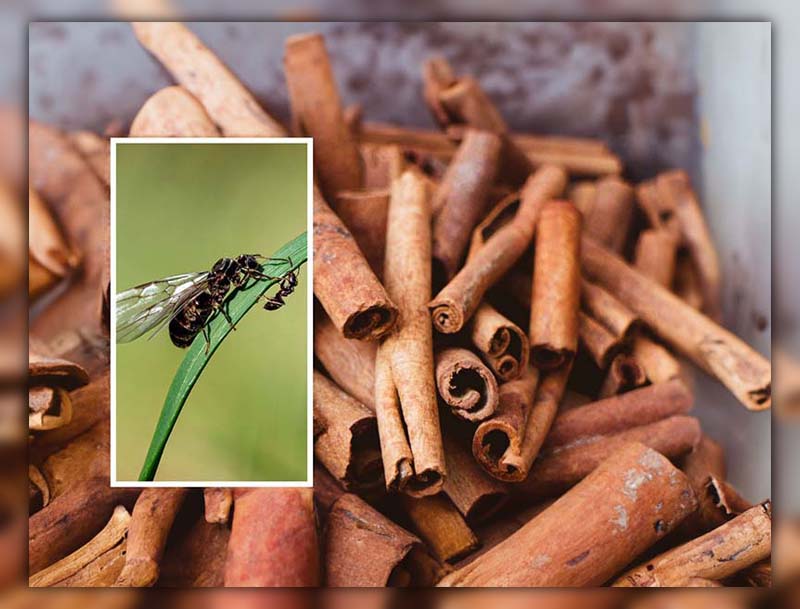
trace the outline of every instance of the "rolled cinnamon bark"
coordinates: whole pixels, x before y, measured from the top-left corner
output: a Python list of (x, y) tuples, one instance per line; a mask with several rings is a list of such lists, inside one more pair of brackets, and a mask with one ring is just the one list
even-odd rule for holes
[(43, 387), (31, 387), (29, 391), (29, 409), (28, 430), (41, 432), (60, 428), (70, 424), (72, 417), (72, 404), (68, 393), (61, 388)]
[(578, 311), (578, 334), (580, 343), (600, 370), (607, 370), (612, 360), (622, 347), (621, 341), (601, 324), (593, 318), (582, 311)]
[(656, 184), (660, 197), (668, 201), (669, 206), (674, 208), (681, 235), (682, 242), (688, 250), (698, 272), (703, 296), (703, 311), (714, 319), (719, 319), (721, 312), (720, 292), (721, 274), (718, 257), (711, 234), (686, 172), (681, 170), (674, 170), (657, 175)]
[(151, 96), (143, 105), (132, 122), (130, 129), (130, 137), (219, 137), (220, 133), (201, 102), (187, 90), (180, 86), (173, 85), (163, 88)]
[(624, 445), (631, 442), (639, 442), (671, 459), (683, 456), (692, 450), (699, 440), (701, 433), (699, 423), (695, 418), (677, 415), (648, 424), (630, 428), (610, 435), (597, 435), (579, 440), (572, 444), (562, 446), (541, 455), (531, 469), (525, 481), (514, 488), (523, 495), (539, 499), (545, 497), (554, 496), (574, 485), (585, 477), (606, 458)]
[(378, 347), (375, 364), (374, 402), (379, 433), (386, 489), (390, 491), (399, 491), (405, 487), (414, 474), (413, 455), (406, 433), (397, 390), (391, 368), (391, 345), (384, 343)]
[(727, 476), (727, 470), (724, 451), (721, 445), (704, 433), (700, 441), (693, 451), (687, 455), (683, 462), (682, 469), (692, 483), (698, 488), (712, 476), (724, 480)]
[(186, 488), (149, 488), (143, 490), (136, 502), (130, 521), (124, 566), (113, 586), (130, 587), (146, 587), (153, 586), (159, 578), (160, 563), (171, 527), (187, 493)]
[(378, 346), (373, 342), (353, 340), (345, 338), (322, 311), (315, 311), (314, 320), (314, 351), (316, 356), (323, 365), (331, 378), (350, 395), (374, 411), (375, 407), (375, 362)]
[(674, 380), (667, 382), (648, 386), (624, 394), (603, 399), (581, 406), (571, 408), (558, 416), (551, 427), (544, 447), (545, 451), (552, 452), (557, 448), (572, 445), (592, 436), (613, 434), (635, 427), (652, 423), (671, 416), (689, 413), (693, 405), (694, 397), (691, 392), (681, 381)]
[(528, 367), (529, 351), (528, 337), (524, 331), (486, 302), (482, 302), (479, 306), (469, 324), (470, 337), (474, 346), (480, 351), (483, 358), (490, 366), (499, 380), (504, 381), (509, 381), (518, 377)]
[(412, 551), (416, 548), (422, 549), (419, 539), (396, 524), (354, 494), (343, 494), (332, 506), (328, 515), (325, 531), (325, 561), (326, 585), (332, 587), (372, 587), (398, 584), (431, 585), (431, 581), (413, 581), (411, 575), (414, 571)]
[(771, 552), (771, 502), (767, 501), (748, 510), (731, 521), (700, 537), (666, 552), (627, 572), (614, 582), (614, 586), (631, 587), (652, 587), (685, 586), (693, 577), (715, 581), (724, 579), (768, 557)]
[(85, 369), (78, 363), (61, 358), (49, 356), (31, 349), (29, 353), (29, 381), (32, 386), (52, 386), (59, 387), (69, 390), (85, 385), (89, 382), (89, 377)]
[(670, 288), (674, 279), (677, 248), (676, 238), (666, 230), (650, 229), (641, 231), (636, 245), (634, 257), (634, 267), (642, 273), (666, 288)]
[[(424, 183), (413, 170), (408, 170), (393, 184), (388, 218), (386, 260), (384, 271), (387, 290), (400, 310), (400, 323), (379, 348), (379, 358), (376, 364), (376, 403), (382, 450), (391, 443), (400, 446), (406, 441), (414, 460), (406, 465), (413, 469), (413, 475), (397, 480), (396, 461), (383, 454), (387, 488), (399, 483), (400, 489), (413, 495), (427, 495), (439, 492), (445, 476), (445, 464), (439, 423), (435, 381), (432, 328), (426, 306), (430, 297), (431, 275), (430, 246), (430, 209)], [(391, 384), (383, 380), (380, 361), (385, 356), (390, 360)], [(397, 402), (398, 398), (404, 425), (397, 426)], [(384, 425), (390, 419), (381, 415), (382, 411), (393, 413), (394, 424)]]
[(681, 375), (681, 368), (680, 364), (665, 347), (645, 336), (634, 336), (632, 347), (632, 356), (643, 370), (649, 382), (653, 384), (662, 383), (677, 378)]
[(583, 225), (586, 234), (612, 251), (621, 252), (627, 240), (628, 233), (632, 222), (634, 209), (633, 190), (629, 184), (614, 175), (597, 181), (595, 197), (590, 213), (585, 217)]
[(478, 540), (459, 512), (445, 494), (437, 494), (432, 496), (420, 497), (403, 496), (403, 505), (408, 516), (420, 536), (431, 549), (438, 559), (444, 562), (454, 562), (475, 549), (478, 545)]
[(626, 353), (620, 353), (614, 357), (609, 366), (604, 380), (598, 393), (598, 397), (603, 398), (624, 393), (646, 384), (648, 379), (644, 369), (635, 358)]
[(497, 381), (492, 373), (476, 355), (467, 349), (451, 347), (437, 351), (435, 355), (435, 376), (439, 394), (454, 415), (468, 421), (481, 421), (491, 416), (497, 407), (499, 397)]
[(655, 179), (640, 182), (635, 189), (637, 203), (647, 219), (650, 228), (666, 231), (677, 239), (680, 233), (677, 219), (675, 215), (674, 201), (661, 196)]
[(428, 305), (435, 328), (442, 333), (454, 333), (459, 331), (472, 316), (479, 306), (485, 292), (505, 274), (528, 247), (532, 239), (539, 211), (545, 202), (559, 195), (565, 187), (566, 177), (564, 170), (556, 166), (544, 166), (531, 176), (523, 189), (522, 202), (514, 219), (497, 230), (475, 254), (471, 256), (465, 265)]
[(577, 349), (579, 329), (580, 281), (580, 246), (581, 216), (573, 204), (567, 201), (551, 201), (543, 204), (537, 226), (530, 323), (531, 362), (540, 370), (551, 370), (572, 361)]
[(623, 301), (662, 338), (701, 367), (716, 377), (750, 410), (761, 410), (771, 407), (771, 367), (769, 361), (733, 334), (719, 326), (712, 320), (693, 309), (661, 286), (634, 270), (621, 259), (588, 239), (584, 239), (582, 246), (582, 265), (584, 272)]
[(286, 129), (263, 109), (252, 95), (224, 63), (219, 60), (185, 25), (175, 22), (134, 22), (132, 26), (138, 41), (163, 64), (176, 80), (202, 103), (211, 118), (219, 127), (224, 135), (230, 137), (245, 136), (281, 137), (287, 135)]
[(388, 213), (389, 195), (388, 188), (354, 191), (341, 191), (337, 194), (335, 207), (340, 218), (350, 231), (358, 246), (364, 255), (376, 276), (381, 277), (383, 272), (386, 236), (386, 222)]
[[(363, 190), (388, 190), (393, 180), (399, 177), (405, 167), (406, 163), (401, 146), (393, 144), (361, 144), (359, 148), (364, 167)], [(341, 194), (337, 195), (337, 211), (341, 211), (338, 207), (338, 198)]]
[(585, 220), (591, 213), (593, 207), (596, 194), (596, 182), (588, 180), (578, 182), (572, 185), (569, 190), (569, 194), (568, 198), (573, 202), (582, 215)]
[(229, 520), (233, 499), (233, 493), (231, 488), (224, 488), (209, 487), (203, 489), (204, 503), (204, 517), (206, 522), (214, 524), (226, 524)]
[(493, 516), (505, 503), (508, 497), (508, 488), (487, 474), (478, 465), (469, 450), (460, 440), (455, 431), (446, 429), (443, 436), (448, 476), (443, 487), (444, 491), (469, 524), (481, 523)]
[(473, 229), (486, 209), (488, 195), (496, 174), (501, 146), (501, 139), (491, 132), (469, 129), (438, 187), (431, 204), (433, 208), (440, 210), (435, 217), (432, 230), (433, 242), (432, 251), (434, 259), (445, 281), (451, 279), (460, 267)]
[(314, 452), (316, 457), (346, 489), (366, 489), (378, 487), (382, 484), (382, 468), (375, 414), (365, 406), (350, 396), (319, 372), (314, 371), (314, 413), (315, 427), (319, 426), (321, 432), (314, 437)]
[(637, 316), (624, 304), (598, 285), (582, 279), (581, 284), (581, 305), (583, 310), (602, 325), (618, 339), (623, 340), (630, 336), (638, 321)]
[(225, 566), (224, 586), (278, 587), (316, 586), (320, 584), (320, 565), (312, 488), (262, 488), (258, 489), (237, 489), (234, 494), (234, 513)]
[(109, 472), (109, 422), (105, 420), (97, 424), (87, 432), (82, 434), (45, 459), (41, 464), (40, 471), (46, 483), (51, 500), (56, 498), (82, 485), (84, 481), (96, 478), (108, 478)]
[(316, 188), (314, 194), (314, 293), (336, 327), (347, 338), (375, 340), (387, 333), (394, 326), (398, 310), (391, 301), (342, 221), (327, 204)]
[(640, 444), (627, 444), (613, 454), (575, 488), (566, 494), (504, 541), (471, 563), (443, 578), (439, 586), (575, 586), (600, 585), (677, 525), (696, 506), (691, 488), (682, 473), (671, 465), (666, 458)]
[(296, 134), (314, 137), (314, 162), (320, 187), (330, 200), (335, 200), (335, 195), (340, 191), (361, 188), (363, 181), (363, 168), (358, 148), (344, 117), (344, 112), (323, 37), (317, 33), (291, 35), (285, 42), (284, 69), (292, 116), (293, 130)]

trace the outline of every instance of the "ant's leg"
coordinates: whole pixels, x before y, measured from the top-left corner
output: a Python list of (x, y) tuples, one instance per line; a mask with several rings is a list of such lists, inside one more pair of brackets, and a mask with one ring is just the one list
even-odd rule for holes
[(274, 297), (265, 297), (265, 302), (264, 309), (270, 311), (276, 310), (285, 304), (281, 295), (279, 291)]
[(202, 330), (205, 341), (205, 354), (207, 355), (209, 351), (210, 345), (210, 331), (208, 325), (209, 324), (205, 324)]
[(229, 301), (225, 301), (220, 308), (220, 311), (223, 315), (229, 324), (232, 330), (236, 331), (236, 327), (231, 318), (228, 309)]

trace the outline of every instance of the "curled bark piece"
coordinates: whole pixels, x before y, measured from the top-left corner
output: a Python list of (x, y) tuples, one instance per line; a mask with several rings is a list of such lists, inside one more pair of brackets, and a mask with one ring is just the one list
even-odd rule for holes
[(404, 488), (414, 473), (412, 451), (407, 438), (397, 391), (391, 368), (391, 346), (384, 343), (378, 349), (375, 361), (375, 389), (374, 402), (379, 433), (386, 489), (390, 491), (398, 491)]
[(772, 565), (770, 560), (766, 559), (747, 568), (740, 573), (740, 578), (752, 587), (763, 587), (770, 588), (773, 586)]
[(82, 485), (84, 481), (99, 478), (107, 479), (109, 474), (109, 421), (102, 421), (87, 432), (82, 434), (45, 459), (41, 464), (40, 469), (47, 483), (52, 500)]
[(572, 408), (558, 416), (550, 429), (544, 449), (553, 452), (556, 448), (574, 444), (582, 440), (593, 436), (613, 434), (642, 425), (652, 423), (671, 416), (689, 413), (693, 405), (694, 397), (691, 392), (680, 380), (672, 381), (653, 385)]
[(114, 583), (117, 587), (149, 587), (154, 585), (159, 577), (160, 563), (171, 527), (187, 493), (186, 488), (149, 488), (143, 490), (136, 502), (130, 521), (124, 567)]
[(439, 586), (577, 586), (600, 585), (677, 525), (696, 506), (691, 488), (682, 473), (671, 465), (666, 458), (640, 444), (627, 444), (614, 453), (574, 489), (566, 494), (508, 538), (471, 563), (443, 578)]
[(350, 231), (352, 235), (376, 276), (381, 277), (383, 272), (386, 236), (386, 225), (389, 201), (389, 189), (384, 188), (359, 191), (340, 191), (336, 196), (336, 209), (339, 216)]
[(636, 358), (626, 353), (621, 353), (616, 355), (610, 364), (598, 395), (601, 398), (623, 393), (644, 385), (648, 380), (644, 369), (638, 362)]
[(685, 171), (674, 170), (657, 175), (656, 181), (657, 188), (661, 197), (669, 201), (668, 205), (674, 208), (683, 244), (688, 250), (698, 272), (703, 296), (703, 311), (713, 319), (719, 319), (721, 312), (720, 290), (721, 274), (717, 252), (709, 229), (696, 196), (691, 186), (689, 178)]
[[(63, 586), (67, 580), (74, 579), (83, 569), (90, 569), (95, 576), (90, 582), (83, 578), (82, 585), (107, 585), (111, 582), (97, 581), (97, 576), (109, 569), (107, 561), (102, 559), (104, 555), (110, 554), (114, 557), (113, 564), (120, 569), (122, 565), (119, 559), (124, 552), (125, 540), (131, 518), (127, 510), (122, 506), (117, 506), (108, 522), (100, 532), (82, 547), (55, 563), (31, 576), (29, 580), (29, 587)], [(96, 567), (103, 566), (102, 570)]]
[(130, 137), (219, 137), (220, 133), (216, 126), (199, 100), (182, 86), (168, 86), (154, 93), (143, 105), (132, 122), (130, 129)]
[(50, 501), (50, 491), (48, 483), (37, 466), (30, 463), (28, 467), (29, 477), (29, 512), (34, 513), (47, 506)]
[(315, 434), (314, 445), (315, 456), (346, 489), (368, 489), (377, 487), (383, 484), (381, 459), (375, 414), (365, 406), (347, 394), (326, 377), (314, 370), (314, 415), (315, 427), (320, 426), (322, 432)]
[(28, 209), (29, 225), (29, 239), (28, 246), (30, 258), (57, 277), (64, 277), (79, 264), (80, 256), (69, 246), (47, 207), (36, 191), (29, 187)]
[(317, 33), (291, 35), (285, 42), (284, 67), (292, 115), (293, 130), (299, 135), (314, 137), (314, 160), (318, 181), (324, 193), (331, 199), (340, 191), (361, 188), (363, 181), (363, 168), (357, 145), (347, 124), (323, 37)]
[(666, 288), (670, 288), (674, 279), (677, 249), (677, 242), (674, 236), (665, 230), (653, 229), (648, 229), (641, 232), (636, 245), (634, 257), (634, 266), (642, 273)]
[(639, 442), (671, 459), (683, 456), (692, 450), (699, 440), (701, 434), (699, 423), (696, 418), (678, 415), (666, 418), (656, 422), (627, 429), (611, 435), (598, 435), (586, 438), (543, 454), (532, 467), (528, 477), (523, 483), (515, 488), (522, 494), (529, 497), (539, 498), (557, 495), (577, 483), (589, 474), (597, 465), (624, 445), (631, 442)]
[(91, 131), (82, 130), (70, 133), (69, 138), (78, 151), (82, 154), (95, 173), (106, 186), (110, 185), (110, 142), (108, 138), (97, 134)]
[(456, 432), (452, 429), (448, 434), (446, 430), (443, 436), (448, 476), (442, 489), (470, 525), (488, 520), (504, 505), (508, 497), (508, 490), (505, 485), (491, 477), (479, 467), (469, 450), (455, 436)]
[(711, 319), (694, 310), (664, 288), (631, 268), (621, 259), (588, 239), (584, 239), (582, 246), (582, 265), (589, 278), (599, 283), (627, 305), (662, 338), (720, 381), (750, 410), (762, 410), (771, 406), (771, 367), (769, 361), (733, 334), (719, 326)]
[(767, 501), (748, 510), (731, 521), (698, 538), (662, 554), (642, 565), (627, 572), (615, 582), (613, 586), (632, 587), (650, 587), (683, 586), (693, 578), (699, 578), (718, 581), (731, 576), (745, 568), (767, 558), (771, 552), (771, 502)]
[(479, 349), (483, 358), (489, 365), (500, 381), (509, 381), (515, 379), (527, 368), (529, 356), (529, 346), (527, 334), (518, 326), (487, 303), (483, 301), (476, 311), (469, 325), (470, 337), (474, 346)]
[(90, 381), (86, 370), (78, 364), (71, 361), (44, 355), (31, 350), (29, 354), (29, 383), (33, 386), (48, 386), (59, 387), (69, 390), (85, 385)]
[(224, 135), (229, 137), (248, 136), (280, 137), (288, 135), (285, 128), (262, 108), (257, 101), (225, 64), (184, 25), (176, 22), (137, 22), (132, 24), (135, 35), (141, 44), (160, 61), (176, 80), (202, 103), (209, 115), (219, 127)]
[(501, 142), (499, 137), (491, 132), (475, 130), (468, 130), (454, 158), (444, 175), (431, 204), (433, 208), (440, 210), (434, 219), (432, 231), (433, 242), (432, 251), (434, 260), (438, 265), (444, 279), (450, 280), (461, 265), (469, 240), (470, 234), (486, 208), (488, 194), (495, 177), (500, 153)]
[(30, 431), (46, 431), (60, 428), (69, 424), (72, 419), (72, 404), (69, 395), (64, 389), (48, 387), (34, 387), (29, 390), (29, 412), (28, 425)]
[[(414, 495), (426, 495), (438, 492), (446, 475), (433, 370), (433, 341), (431, 324), (426, 305), (430, 297), (431, 275), (430, 248), (430, 209), (423, 181), (412, 170), (407, 170), (392, 186), (387, 233), (387, 252), (385, 268), (385, 282), (391, 298), (398, 303), (401, 318), (397, 329), (391, 333), (379, 350), (381, 356), (386, 350), (391, 364), (391, 377), (399, 400), (405, 431), (402, 435), (395, 424), (391, 435), (379, 415), (378, 421), (382, 447), (386, 436), (393, 442), (406, 438), (413, 457), (413, 475), (407, 478), (401, 490)], [(387, 486), (395, 482), (387, 476)], [(383, 406), (376, 400), (377, 409)]]
[(606, 370), (614, 357), (621, 349), (622, 345), (618, 338), (592, 317), (579, 310), (578, 317), (578, 334), (581, 344), (600, 370)]
[(233, 500), (233, 493), (231, 488), (203, 488), (204, 502), (204, 517), (206, 522), (214, 524), (227, 524), (229, 519)]
[(572, 360), (577, 349), (579, 328), (580, 278), (580, 244), (581, 216), (573, 204), (567, 201), (551, 201), (543, 204), (537, 226), (530, 323), (531, 362), (540, 370), (550, 370), (566, 364)]
[(442, 494), (436, 495), (416, 498), (408, 496), (403, 496), (403, 505), (416, 530), (437, 557), (444, 562), (454, 562), (478, 547), (478, 540), (459, 512), (448, 498)]
[(224, 581), (226, 587), (282, 587), (317, 586), (320, 582), (320, 563), (313, 502), (313, 491), (309, 488), (265, 488), (261, 489), (237, 489), (234, 494), (234, 513), (226, 560)]
[(677, 378), (681, 375), (681, 368), (680, 364), (665, 347), (645, 336), (634, 336), (631, 354), (642, 368), (649, 382), (653, 384), (662, 383)]
[(342, 221), (327, 204), (316, 188), (314, 194), (314, 293), (336, 327), (347, 338), (374, 340), (383, 336), (395, 325), (397, 314), (397, 309), (376, 277), (352, 236)]
[(600, 323), (619, 340), (628, 339), (638, 322), (638, 318), (628, 307), (598, 285), (582, 279), (581, 284), (581, 305), (584, 311)]
[(565, 187), (566, 175), (563, 169), (552, 165), (543, 167), (530, 177), (522, 192), (522, 202), (514, 219), (500, 228), (472, 255), (465, 265), (429, 304), (432, 319), (436, 330), (445, 333), (457, 333), (472, 316), (479, 306), (485, 292), (505, 274), (530, 245), (541, 207), (549, 200), (559, 195)]
[(430, 585), (430, 581), (412, 581), (413, 565), (413, 550), (421, 546), (420, 540), (387, 518), (354, 494), (343, 494), (332, 506), (328, 515), (325, 531), (325, 561), (326, 585), (333, 587), (372, 587), (399, 584)]
[(590, 212), (584, 219), (583, 225), (586, 234), (601, 244), (613, 251), (620, 252), (625, 245), (633, 217), (634, 206), (633, 197), (633, 190), (629, 184), (614, 175), (597, 181), (594, 201)]
[(350, 395), (374, 411), (375, 407), (375, 364), (377, 345), (373, 342), (354, 340), (345, 338), (322, 311), (316, 311), (314, 317), (314, 352), (332, 379)]
[(468, 421), (481, 421), (492, 415), (498, 404), (498, 386), (494, 375), (474, 353), (464, 348), (447, 348), (437, 352), (435, 358), (435, 376), (439, 394), (454, 415)]

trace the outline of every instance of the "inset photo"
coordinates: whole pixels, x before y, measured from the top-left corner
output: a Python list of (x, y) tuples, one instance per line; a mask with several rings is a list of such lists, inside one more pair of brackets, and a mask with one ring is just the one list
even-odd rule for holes
[(111, 365), (111, 486), (310, 486), (312, 481), (310, 368), (311, 272), (310, 214), (312, 144), (310, 138), (113, 138), (111, 144), (111, 273), (110, 289)]

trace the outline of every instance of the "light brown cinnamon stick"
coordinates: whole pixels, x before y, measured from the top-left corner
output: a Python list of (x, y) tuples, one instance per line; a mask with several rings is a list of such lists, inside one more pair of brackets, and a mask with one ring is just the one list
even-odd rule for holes
[(634, 206), (633, 197), (633, 190), (629, 184), (614, 175), (597, 181), (594, 201), (590, 211), (585, 218), (583, 224), (586, 234), (601, 244), (613, 251), (620, 252), (625, 245), (633, 217)]
[(489, 365), (500, 381), (509, 381), (518, 377), (528, 367), (529, 353), (528, 337), (524, 331), (486, 302), (482, 302), (479, 306), (471, 320), (469, 326), (470, 337), (474, 346), (479, 350), (483, 358)]
[(541, 370), (555, 369), (571, 361), (577, 349), (579, 328), (580, 278), (580, 243), (581, 217), (574, 205), (567, 201), (551, 201), (543, 204), (537, 226), (530, 323), (531, 362)]
[(199, 100), (183, 87), (174, 85), (163, 88), (151, 96), (143, 105), (132, 122), (130, 129), (130, 137), (219, 137), (220, 133), (216, 126)]
[(285, 128), (262, 108), (254, 97), (223, 62), (210, 51), (185, 25), (175, 22), (138, 22), (131, 24), (135, 34), (140, 43), (162, 63), (175, 79), (202, 103), (211, 118), (219, 127), (224, 135), (229, 137), (246, 136), (282, 137), (287, 135)]
[(213, 524), (227, 524), (229, 520), (233, 499), (233, 493), (231, 488), (223, 487), (209, 487), (203, 489), (204, 505), (204, 517), (206, 522)]
[(159, 578), (160, 564), (171, 527), (187, 493), (186, 488), (148, 488), (143, 490), (136, 502), (130, 521), (124, 566), (113, 586), (128, 587), (146, 587), (153, 586)]
[(315, 586), (320, 584), (320, 561), (314, 512), (313, 491), (309, 488), (263, 488), (259, 489), (237, 489), (234, 494), (234, 513), (225, 566), (225, 587), (246, 586), (282, 587)]
[(612, 360), (622, 348), (622, 342), (601, 324), (593, 318), (582, 311), (578, 311), (578, 335), (582, 346), (600, 370), (607, 370)]
[(679, 252), (677, 256), (673, 288), (674, 293), (693, 309), (702, 310), (704, 300), (700, 278), (694, 262), (688, 254), (684, 252)]
[(507, 539), (468, 565), (443, 578), (439, 586), (580, 586), (601, 584), (672, 529), (696, 506), (691, 489), (682, 473), (671, 465), (666, 458), (640, 444), (629, 444), (620, 448), (575, 488), (565, 495)]
[(672, 379), (677, 378), (681, 375), (681, 368), (680, 364), (665, 347), (645, 336), (640, 335), (633, 338), (632, 355), (636, 361), (642, 368), (649, 382), (655, 384), (665, 382)]
[(341, 191), (337, 193), (335, 207), (340, 218), (350, 231), (358, 246), (364, 255), (375, 275), (382, 278), (384, 261), (386, 234), (386, 224), (389, 200), (389, 188), (352, 191)]
[(718, 581), (731, 576), (745, 568), (767, 558), (771, 551), (771, 502), (767, 501), (748, 510), (731, 521), (698, 538), (658, 556), (644, 564), (628, 571), (615, 582), (613, 586), (640, 587), (685, 586), (690, 579), (699, 578)]
[(476, 355), (467, 349), (450, 347), (435, 352), (435, 376), (439, 394), (452, 413), (465, 420), (474, 422), (483, 420), (491, 416), (497, 407), (499, 397), (497, 381), (492, 373)]
[(298, 135), (314, 137), (314, 162), (320, 187), (330, 200), (335, 201), (335, 195), (341, 191), (361, 188), (363, 181), (363, 168), (358, 148), (344, 117), (343, 109), (323, 37), (317, 33), (291, 35), (285, 42), (284, 67), (292, 115), (293, 131)]
[(613, 293), (633, 310), (662, 338), (683, 353), (703, 369), (715, 376), (750, 410), (761, 410), (771, 407), (771, 367), (767, 359), (709, 318), (694, 310), (664, 288), (631, 268), (621, 259), (588, 239), (584, 239), (582, 246), (582, 268), (589, 277)]
[(600, 323), (610, 332), (620, 340), (629, 338), (638, 321), (637, 316), (624, 304), (604, 289), (597, 285), (582, 278), (581, 283), (581, 305), (583, 310)]
[(677, 248), (676, 238), (666, 230), (652, 229), (646, 229), (639, 234), (634, 256), (634, 266), (642, 273), (666, 288), (670, 288), (674, 279)]
[(432, 550), (439, 560), (446, 562), (454, 562), (479, 546), (477, 538), (464, 520), (462, 516), (445, 494), (432, 495), (418, 498), (403, 495), (403, 505), (409, 517), (420, 536)]
[(566, 184), (566, 175), (559, 166), (544, 166), (531, 176), (522, 192), (522, 202), (513, 221), (506, 224), (496, 231), (475, 254), (471, 256), (465, 265), (429, 304), (434, 325), (437, 330), (444, 333), (457, 333), (472, 316), (479, 306), (485, 292), (505, 274), (528, 247), (532, 239), (540, 208), (549, 200), (561, 194)]

